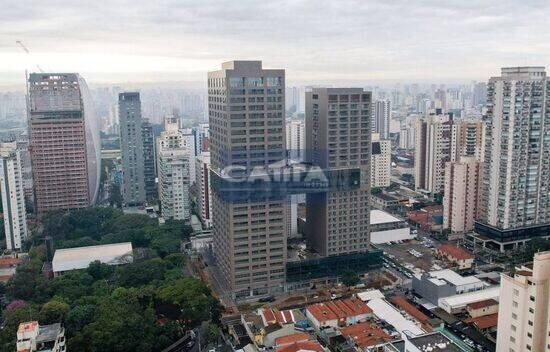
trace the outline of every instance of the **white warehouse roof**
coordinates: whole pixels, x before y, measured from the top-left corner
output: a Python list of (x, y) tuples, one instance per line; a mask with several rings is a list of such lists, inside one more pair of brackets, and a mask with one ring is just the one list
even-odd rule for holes
[(449, 269), (445, 269), (443, 270), (429, 272), (430, 276), (435, 279), (431, 281), (437, 284), (438, 279), (444, 280), (456, 286), (461, 286), (475, 284), (479, 284), (483, 282), (475, 276), (462, 276), (454, 271)]
[(55, 273), (87, 268), (91, 262), (98, 260), (103, 263), (111, 265), (117, 265), (132, 262), (133, 260), (132, 244), (128, 242), (121, 243), (73, 248), (55, 250), (54, 257), (52, 263), (53, 272)]
[(418, 336), (426, 333), (417, 324), (415, 321), (406, 318), (393, 306), (384, 299), (380, 298), (373, 298), (366, 305), (373, 310), (374, 314), (394, 327), (402, 336), (404, 338), (406, 334)]
[(371, 225), (384, 223), (389, 223), (400, 222), (404, 220), (402, 220), (394, 216), (387, 212), (381, 210), (373, 209), (370, 212), (370, 223)]
[(439, 299), (439, 307), (440, 307), (449, 313), (459, 310), (464, 309), (468, 304), (478, 302), (489, 299), (499, 300), (500, 290), (500, 286), (493, 286), (491, 287), (477, 291), (460, 294)]

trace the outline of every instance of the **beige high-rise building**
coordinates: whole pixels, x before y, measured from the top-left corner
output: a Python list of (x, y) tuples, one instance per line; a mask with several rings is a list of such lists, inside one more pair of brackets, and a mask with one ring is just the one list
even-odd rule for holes
[(377, 133), (372, 133), (371, 168), (371, 187), (389, 187), (391, 183), (391, 141), (386, 139), (380, 139), (380, 135)]
[[(285, 133), (285, 71), (281, 69), (262, 69), (262, 61), (230, 61), (222, 64), (221, 70), (208, 73), (208, 81), (211, 170), (214, 177), (231, 176), (247, 178), (254, 168), (265, 169), (268, 165), (277, 163), (286, 158)], [(283, 291), (285, 282), (285, 266), (287, 255), (286, 213), (288, 201), (284, 199), (246, 199), (236, 200), (224, 198), (213, 188), (212, 199), (213, 244), (216, 263), (234, 297), (238, 299), (248, 299)]]
[(370, 193), (371, 121), (371, 93), (359, 88), (313, 88), (311, 92), (306, 92), (306, 162), (316, 165), (327, 171), (347, 169), (358, 169), (360, 173), (360, 186), (356, 189), (310, 194), (306, 194), (306, 215), (308, 239), (314, 249), (322, 256), (330, 256), (366, 252), (369, 245), (369, 222), (370, 214), (369, 197)]
[(550, 251), (535, 253), (533, 264), (517, 268), (512, 276), (502, 275), (501, 282), (499, 305), (497, 341), (496, 351), (515, 352), (525, 351), (540, 352), (550, 350), (550, 312), (549, 308), (550, 294)]
[(453, 124), (448, 115), (429, 115), (415, 120), (415, 135), (416, 139), (415, 148), (415, 186), (416, 190), (421, 190), (431, 194), (437, 194), (443, 192), (444, 188), (445, 175), (444, 171), (446, 162), (451, 161), (452, 129)]
[(447, 162), (445, 170), (445, 184), (443, 202), (443, 227), (457, 233), (463, 233), (473, 230), (478, 208), (479, 183), (482, 171), (480, 162), (473, 156), (468, 157), (461, 157), (459, 162)]
[(483, 158), (484, 123), (480, 120), (459, 120), (453, 122), (451, 136), (452, 140), (451, 147), (451, 161), (459, 161), (462, 156), (472, 156), (481, 162)]

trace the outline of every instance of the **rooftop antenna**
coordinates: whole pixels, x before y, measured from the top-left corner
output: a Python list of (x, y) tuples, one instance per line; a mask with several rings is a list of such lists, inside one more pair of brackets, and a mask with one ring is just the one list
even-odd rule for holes
[[(17, 44), (30, 56), (32, 56), (30, 52), (26, 46), (21, 42), (23, 41), (17, 40), (16, 43)], [(41, 67), (37, 64), (36, 63), (36, 67), (40, 73), (44, 73), (44, 72)]]

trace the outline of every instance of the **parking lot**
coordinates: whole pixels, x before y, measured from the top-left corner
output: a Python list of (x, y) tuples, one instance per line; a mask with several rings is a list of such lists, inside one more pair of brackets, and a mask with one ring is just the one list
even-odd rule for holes
[(383, 250), (387, 257), (397, 262), (406, 268), (413, 272), (436, 270), (443, 269), (447, 267), (446, 263), (435, 258), (434, 257), (435, 248), (438, 244), (437, 241), (424, 236), (419, 236), (418, 239), (403, 242), (403, 241), (377, 245), (377, 247)]

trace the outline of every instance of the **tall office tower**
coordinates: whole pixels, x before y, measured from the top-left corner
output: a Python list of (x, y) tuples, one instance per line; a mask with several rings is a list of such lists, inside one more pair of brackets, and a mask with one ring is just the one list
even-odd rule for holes
[(288, 120), (286, 124), (286, 146), (288, 154), (288, 158), (292, 161), (299, 162), (303, 162), (305, 158), (305, 121), (301, 120)]
[(8, 142), (4, 143), (0, 143), (0, 191), (2, 199), (4, 226), (6, 241), (6, 248), (11, 251), (21, 249), (22, 241), (27, 238), (26, 210), (25, 205), (25, 195), (22, 170), (23, 162), (20, 151), (17, 146), (17, 142)]
[[(262, 168), (285, 159), (286, 154), (285, 139), (285, 71), (281, 69), (263, 69), (261, 61), (230, 61), (222, 64), (222, 70), (208, 73), (211, 168), (212, 173), (219, 176), (229, 168), (241, 167), (240, 172), (233, 172), (234, 176), (245, 176), (250, 174), (254, 167)], [(239, 203), (226, 199), (213, 190), (212, 199), (214, 252), (217, 264), (236, 298), (241, 299), (248, 297), (279, 292), (284, 288), (285, 278), (285, 266), (287, 255), (285, 216), (287, 205), (287, 199), (256, 199)]]
[(155, 180), (156, 176), (155, 145), (154, 137), (152, 125), (148, 119), (143, 119), (141, 127), (143, 150), (143, 159), (144, 181), (146, 199), (151, 200), (157, 198), (157, 186)]
[(453, 122), (452, 129), (451, 154), (451, 161), (459, 161), (461, 156), (472, 156), (481, 162), (483, 153), (484, 131), (484, 123), (480, 120), (459, 120)]
[(550, 311), (549, 307), (550, 293), (550, 251), (535, 253), (532, 265), (518, 267), (513, 276), (502, 275), (500, 285), (497, 342), (496, 351), (547, 351), (550, 344)]
[(122, 192), (123, 202), (127, 205), (137, 205), (145, 203), (146, 198), (144, 176), (144, 155), (142, 133), (142, 125), (143, 121), (141, 111), (141, 105), (140, 94), (137, 92), (124, 92), (119, 94), (119, 109), (120, 137), (120, 142), (122, 158), (122, 171), (123, 175), (122, 186)]
[(29, 75), (29, 124), (30, 146), (36, 209), (39, 214), (49, 210), (83, 208), (95, 203), (98, 191), (100, 178), (100, 155), (99, 122), (94, 113), (93, 106), (86, 82), (77, 73), (34, 73)]
[(196, 172), (196, 182), (198, 194), (198, 206), (199, 216), (203, 224), (207, 228), (212, 227), (212, 207), (211, 184), (209, 171), (210, 167), (210, 152), (202, 152), (195, 158), (196, 166), (195, 168)]
[(501, 77), (494, 77), (489, 80), (486, 122), (484, 177), (483, 176), (479, 221), (476, 225), (476, 233), (490, 238), (502, 250), (513, 248), (518, 244), (538, 236), (547, 236), (550, 222), (550, 140), (546, 135), (550, 128), (550, 109), (545, 108), (550, 94), (550, 84), (543, 67), (515, 67), (502, 69)]
[(187, 139), (179, 129), (178, 117), (169, 116), (165, 118), (165, 129), (160, 135), (157, 141), (158, 179), (159, 196), (161, 209), (161, 214), (164, 219), (184, 220), (190, 218), (190, 199), (189, 195), (190, 179), (189, 173), (190, 169), (189, 165), (192, 159)]
[(462, 233), (474, 230), (474, 223), (477, 216), (478, 206), (479, 187), (482, 170), (480, 162), (474, 157), (469, 157), (461, 157), (458, 162), (446, 162), (445, 173), (445, 183), (443, 203), (443, 227), (457, 233)]
[(391, 182), (391, 140), (381, 140), (379, 134), (373, 132), (371, 141), (372, 145), (371, 156), (371, 187), (389, 187)]
[(415, 153), (415, 188), (418, 190), (423, 190), (431, 194), (438, 194), (443, 192), (445, 177), (445, 163), (451, 160), (452, 121), (448, 115), (428, 115), (417, 119), (415, 129), (416, 134)]
[(374, 107), (373, 132), (379, 134), (381, 139), (389, 139), (390, 135), (391, 109), (391, 101), (386, 99), (387, 100), (379, 100), (375, 102)]
[(312, 246), (320, 255), (327, 256), (350, 254), (368, 251), (370, 207), (369, 203), (370, 185), (371, 127), (370, 121), (372, 116), (371, 93), (359, 88), (315, 88), (306, 94), (306, 162), (320, 167), (324, 170), (358, 169), (360, 173), (360, 185), (358, 189), (325, 192), (306, 195), (306, 209), (307, 235)]

